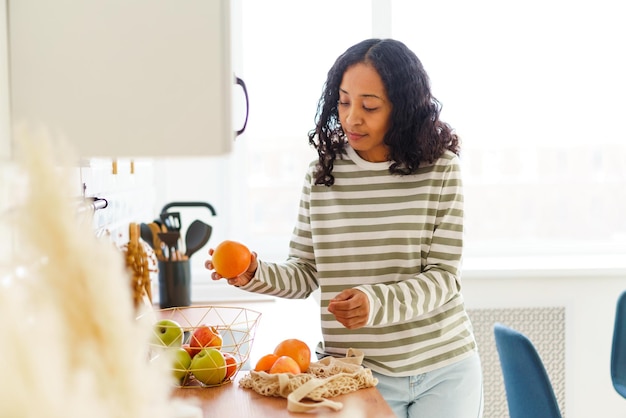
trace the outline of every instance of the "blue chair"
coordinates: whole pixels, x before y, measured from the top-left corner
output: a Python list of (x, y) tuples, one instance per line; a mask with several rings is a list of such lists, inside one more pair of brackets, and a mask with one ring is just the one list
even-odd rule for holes
[(617, 393), (626, 399), (626, 290), (618, 298), (614, 324), (613, 338), (612, 343), (611, 362), (610, 367), (612, 383)]
[(510, 418), (562, 418), (553, 388), (542, 361), (531, 341), (524, 334), (497, 322), (494, 326), (495, 339), (503, 376)]

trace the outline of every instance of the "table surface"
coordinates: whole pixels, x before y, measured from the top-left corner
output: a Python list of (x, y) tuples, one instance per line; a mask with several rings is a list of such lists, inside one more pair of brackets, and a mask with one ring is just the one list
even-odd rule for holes
[[(292, 413), (287, 410), (287, 399), (260, 395), (250, 389), (241, 388), (237, 381), (249, 371), (245, 369), (238, 372), (235, 381), (218, 387), (203, 388), (199, 387), (187, 387), (174, 389), (174, 396), (178, 399), (192, 399), (198, 402), (204, 417), (226, 417), (230, 418), (267, 417), (275, 418), (292, 417), (373, 418), (395, 417), (393, 412), (376, 388), (362, 389), (352, 393), (336, 397), (331, 400), (343, 403), (343, 408), (337, 412), (327, 408), (320, 408), (314, 413)], [(273, 352), (276, 342), (288, 338), (300, 338), (312, 347), (320, 340), (317, 305), (313, 300), (298, 301), (281, 300), (277, 302), (266, 302), (235, 304), (262, 313), (261, 324), (256, 334), (249, 363), (254, 364), (262, 354)], [(193, 309), (182, 308), (174, 315), (174, 319), (184, 312), (185, 318), (182, 323), (195, 322), (202, 313)], [(284, 313), (297, 311), (299, 315), (288, 315)], [(232, 306), (229, 304), (213, 304), (212, 306)]]
[(287, 399), (283, 398), (263, 396), (250, 389), (245, 389), (239, 386), (238, 380), (248, 372), (242, 371), (237, 374), (235, 381), (221, 386), (206, 388), (194, 387), (178, 388), (174, 390), (174, 397), (181, 399), (192, 399), (199, 404), (204, 418), (213, 417), (244, 418), (254, 417), (263, 418), (298, 417), (296, 416), (336, 418), (377, 418), (394, 417), (393, 413), (376, 388), (368, 388), (332, 398), (332, 400), (343, 404), (343, 408), (337, 412), (327, 408), (319, 408), (316, 412), (298, 413), (292, 413), (287, 410)]

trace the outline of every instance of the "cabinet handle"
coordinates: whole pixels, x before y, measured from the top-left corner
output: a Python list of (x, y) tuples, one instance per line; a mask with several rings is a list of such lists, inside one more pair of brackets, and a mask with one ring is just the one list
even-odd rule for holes
[(108, 202), (106, 199), (97, 197), (89, 197), (85, 198), (81, 198), (76, 212), (81, 213), (87, 210), (94, 212), (98, 210), (103, 209), (108, 207)]
[(243, 125), (243, 126), (240, 130), (236, 131), (236, 136), (238, 136), (242, 134), (245, 130), (248, 122), (249, 110), (249, 99), (247, 89), (245, 83), (241, 78), (235, 76), (235, 80), (236, 84), (241, 86), (243, 90), (246, 102), (246, 112), (245, 119)]

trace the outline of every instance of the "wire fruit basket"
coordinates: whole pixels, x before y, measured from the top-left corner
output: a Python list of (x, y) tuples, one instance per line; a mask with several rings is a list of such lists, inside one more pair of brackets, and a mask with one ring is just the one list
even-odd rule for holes
[[(191, 364), (183, 364), (178, 361), (173, 361), (172, 371), (177, 377), (177, 386), (187, 388), (196, 388), (220, 386), (232, 382), (238, 373), (248, 361), (261, 313), (242, 307), (208, 306), (190, 306), (163, 309), (156, 311), (156, 321), (170, 320), (179, 325), (183, 332), (182, 338), (178, 342), (173, 344), (177, 350), (179, 346), (188, 351), (191, 358)], [(212, 348), (211, 352), (219, 358), (219, 354), (215, 353), (216, 348), (224, 357), (225, 363), (218, 362), (214, 363), (206, 359), (203, 363), (195, 358), (205, 348)], [(201, 328), (210, 329), (219, 336), (219, 342), (206, 346), (200, 340), (199, 333)], [(151, 343), (153, 356), (162, 355), (164, 346), (158, 343)]]

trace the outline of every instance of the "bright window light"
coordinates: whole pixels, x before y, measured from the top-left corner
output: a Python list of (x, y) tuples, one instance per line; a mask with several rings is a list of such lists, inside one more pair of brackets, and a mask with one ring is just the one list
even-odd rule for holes
[[(391, 16), (391, 36), (406, 43), (420, 58), (431, 77), (433, 92), (443, 105), (442, 118), (456, 128), (463, 141), (462, 156), (466, 201), (466, 256), (626, 253), (626, 140), (622, 125), (626, 109), (626, 62), (622, 53), (626, 30), (617, 1), (601, 0), (580, 2), (533, 0), (515, 3), (492, 0), (446, 0), (436, 1), (390, 0)], [(240, 237), (267, 259), (286, 257), (289, 238), (294, 225), (302, 180), (309, 161), (317, 157), (307, 142), (307, 132), (313, 128), (316, 106), (327, 72), (337, 56), (352, 44), (371, 36), (373, 27), (387, 27), (376, 19), (389, 18), (389, 14), (371, 15), (370, 2), (329, 0), (310, 2), (242, 0), (243, 72), (250, 93), (251, 109), (248, 131), (236, 147), (237, 177), (233, 178), (233, 235)]]
[(515, 3), (492, 0), (458, 0), (426, 1), (392, 0), (392, 36), (403, 41), (417, 53), (431, 77), (434, 94), (443, 104), (442, 117), (457, 129), (463, 140), (462, 158), (466, 193), (466, 255), (529, 255), (563, 253), (624, 253), (626, 246), (626, 140), (622, 124), (625, 115), (626, 63), (621, 52), (626, 34), (617, 2), (609, 0), (575, 2), (533, 0)]

